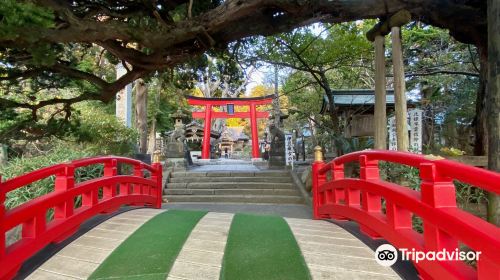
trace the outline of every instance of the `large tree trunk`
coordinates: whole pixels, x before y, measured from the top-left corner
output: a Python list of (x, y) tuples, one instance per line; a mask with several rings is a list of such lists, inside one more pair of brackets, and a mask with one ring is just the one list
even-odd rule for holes
[[(488, 49), (489, 73), (487, 97), (488, 135), (488, 168), (493, 171), (500, 172), (500, 30), (500, 1), (496, 0), (488, 0), (488, 36), (489, 40)], [(488, 208), (488, 221), (500, 227), (500, 197), (497, 195), (490, 194)]]
[(387, 111), (386, 88), (387, 84), (386, 77), (385, 48), (385, 36), (380, 35), (376, 36), (374, 41), (375, 53), (375, 97), (374, 120), (374, 149), (387, 150)]
[(407, 103), (406, 90), (402, 44), (402, 36), (400, 27), (392, 27), (391, 31), (393, 63), (394, 81), (395, 110), (397, 143), (397, 147), (398, 151), (409, 151), (409, 142), (407, 122)]
[(161, 87), (164, 83), (160, 83), (160, 86), (156, 92), (154, 96), (154, 104), (155, 108), (150, 108), (150, 110), (153, 110), (153, 117), (151, 122), (151, 126), (149, 130), (148, 149), (148, 154), (149, 154), (153, 155), (156, 150), (162, 148), (160, 145), (158, 148), (156, 141), (156, 133), (157, 131), (156, 126), (157, 122), (156, 122), (158, 111), (159, 113), (160, 101)]
[(278, 66), (275, 65), (275, 70), (274, 68), (275, 73), (274, 82), (274, 96), (272, 104), (274, 115), (274, 125), (278, 128), (282, 127), (281, 126), (281, 119), (280, 121), (281, 111), (279, 95), (279, 83)]
[(147, 153), (148, 146), (147, 145), (148, 140), (147, 117), (147, 88), (145, 84), (144, 80), (140, 79), (136, 81), (135, 89), (136, 127), (139, 132), (139, 153), (143, 153), (143, 154)]
[(476, 115), (474, 121), (475, 138), (474, 149), (474, 156), (483, 156), (487, 154), (488, 147), (487, 142), (487, 119), (485, 105), (486, 107), (486, 95), (488, 80), (488, 56), (486, 50), (479, 50), (480, 60), (480, 75), (479, 86), (477, 90), (476, 105)]
[(148, 145), (147, 153), (152, 155), (156, 150), (157, 149), (156, 140), (156, 122), (154, 119), (149, 130)]

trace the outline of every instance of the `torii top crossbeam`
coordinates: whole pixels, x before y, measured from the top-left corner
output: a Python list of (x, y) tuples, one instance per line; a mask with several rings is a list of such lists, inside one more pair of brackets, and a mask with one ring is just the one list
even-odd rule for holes
[[(259, 158), (259, 146), (257, 126), (257, 118), (269, 118), (269, 112), (257, 112), (256, 106), (271, 104), (275, 95), (269, 95), (263, 97), (241, 98), (210, 98), (190, 96), (187, 97), (189, 105), (196, 106), (205, 106), (205, 111), (192, 113), (193, 118), (205, 119), (202, 153), (202, 159), (210, 159), (210, 131), (212, 118), (250, 118), (251, 122), (252, 142), (252, 158)], [(249, 106), (250, 108), (249, 112), (234, 112), (234, 106)], [(226, 112), (212, 112), (212, 106), (226, 106)]]

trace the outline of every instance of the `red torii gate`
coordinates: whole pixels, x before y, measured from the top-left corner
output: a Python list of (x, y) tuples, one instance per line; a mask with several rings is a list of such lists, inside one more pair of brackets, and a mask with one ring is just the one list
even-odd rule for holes
[[(251, 122), (252, 152), (252, 159), (260, 158), (257, 125), (257, 118), (269, 118), (269, 112), (258, 112), (255, 106), (271, 104), (275, 95), (269, 95), (264, 97), (242, 98), (209, 98), (190, 96), (187, 97), (189, 105), (205, 106), (205, 111), (192, 113), (193, 118), (198, 119), (205, 119), (203, 143), (202, 148), (202, 159), (210, 159), (210, 140), (211, 124), (212, 118), (250, 118)], [(234, 112), (234, 106), (250, 106), (250, 112)], [(228, 112), (212, 112), (212, 106), (226, 106)]]

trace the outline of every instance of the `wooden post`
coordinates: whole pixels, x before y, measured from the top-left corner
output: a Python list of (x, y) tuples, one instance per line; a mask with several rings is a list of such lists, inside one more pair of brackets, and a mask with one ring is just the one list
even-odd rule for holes
[[(499, 31), (500, 25), (500, 20), (498, 16), (500, 12), (500, 3), (496, 0), (488, 0), (488, 7), (488, 68), (489, 72), (486, 110), (488, 127), (488, 169), (493, 171), (500, 172), (500, 35)], [(488, 196), (488, 221), (500, 227), (500, 196), (490, 193)]]
[(374, 149), (387, 149), (387, 126), (386, 103), (386, 85), (385, 52), (385, 37), (381, 35), (377, 35), (374, 40), (375, 50), (375, 105), (374, 122), (375, 137)]
[(321, 215), (319, 213), (319, 207), (321, 206), (321, 202), (319, 190), (320, 185), (324, 182), (326, 176), (324, 174), (322, 175), (319, 174), (319, 170), (325, 165), (323, 158), (322, 148), (319, 146), (314, 147), (314, 154), (315, 160), (312, 165), (312, 189), (313, 211), (313, 219), (321, 219)]
[(156, 186), (154, 190), (156, 198), (156, 203), (155, 201), (154, 207), (158, 209), (161, 209), (163, 197), (163, 172), (162, 165), (160, 159), (161, 152), (158, 150), (153, 153), (153, 166), (156, 170), (152, 175), (151, 179), (155, 181), (156, 181)]
[(401, 30), (399, 26), (393, 26), (391, 29), (391, 33), (393, 53), (394, 84), (395, 106), (397, 141), (397, 147), (399, 151), (408, 151), (409, 144), (407, 124), (407, 104), (406, 93), (405, 78), (403, 60), (401, 37)]
[(371, 29), (367, 32), (366, 36), (369, 41), (374, 42), (375, 48), (375, 112), (374, 116), (375, 140), (375, 149), (387, 149), (387, 126), (386, 103), (386, 95), (385, 42), (385, 36), (392, 31), (393, 54), (394, 68), (394, 80), (396, 111), (396, 119), (398, 134), (397, 138), (398, 144), (398, 150), (407, 151), (409, 146), (408, 133), (406, 126), (407, 118), (404, 72), (401, 42), (400, 27), (411, 21), (411, 14), (405, 10), (400, 10), (391, 16), (386, 20), (378, 23)]

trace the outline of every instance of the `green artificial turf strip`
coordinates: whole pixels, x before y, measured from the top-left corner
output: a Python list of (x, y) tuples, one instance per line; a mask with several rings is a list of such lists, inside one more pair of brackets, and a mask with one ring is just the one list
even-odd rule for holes
[(224, 256), (220, 279), (225, 280), (232, 280), (239, 279), (243, 280), (254, 279), (259, 280), (284, 279), (289, 280), (298, 279), (302, 280), (307, 279), (311, 279), (310, 273), (293, 234), (290, 229), (287, 223), (283, 218), (274, 216), (261, 216), (246, 214), (236, 214), (233, 219), (229, 233)]
[(139, 228), (112, 252), (104, 262), (94, 272), (89, 279), (104, 279), (108, 278), (123, 279), (165, 279), (176, 259), (182, 247), (192, 230), (198, 222), (207, 212), (189, 211), (169, 210), (154, 217)]

